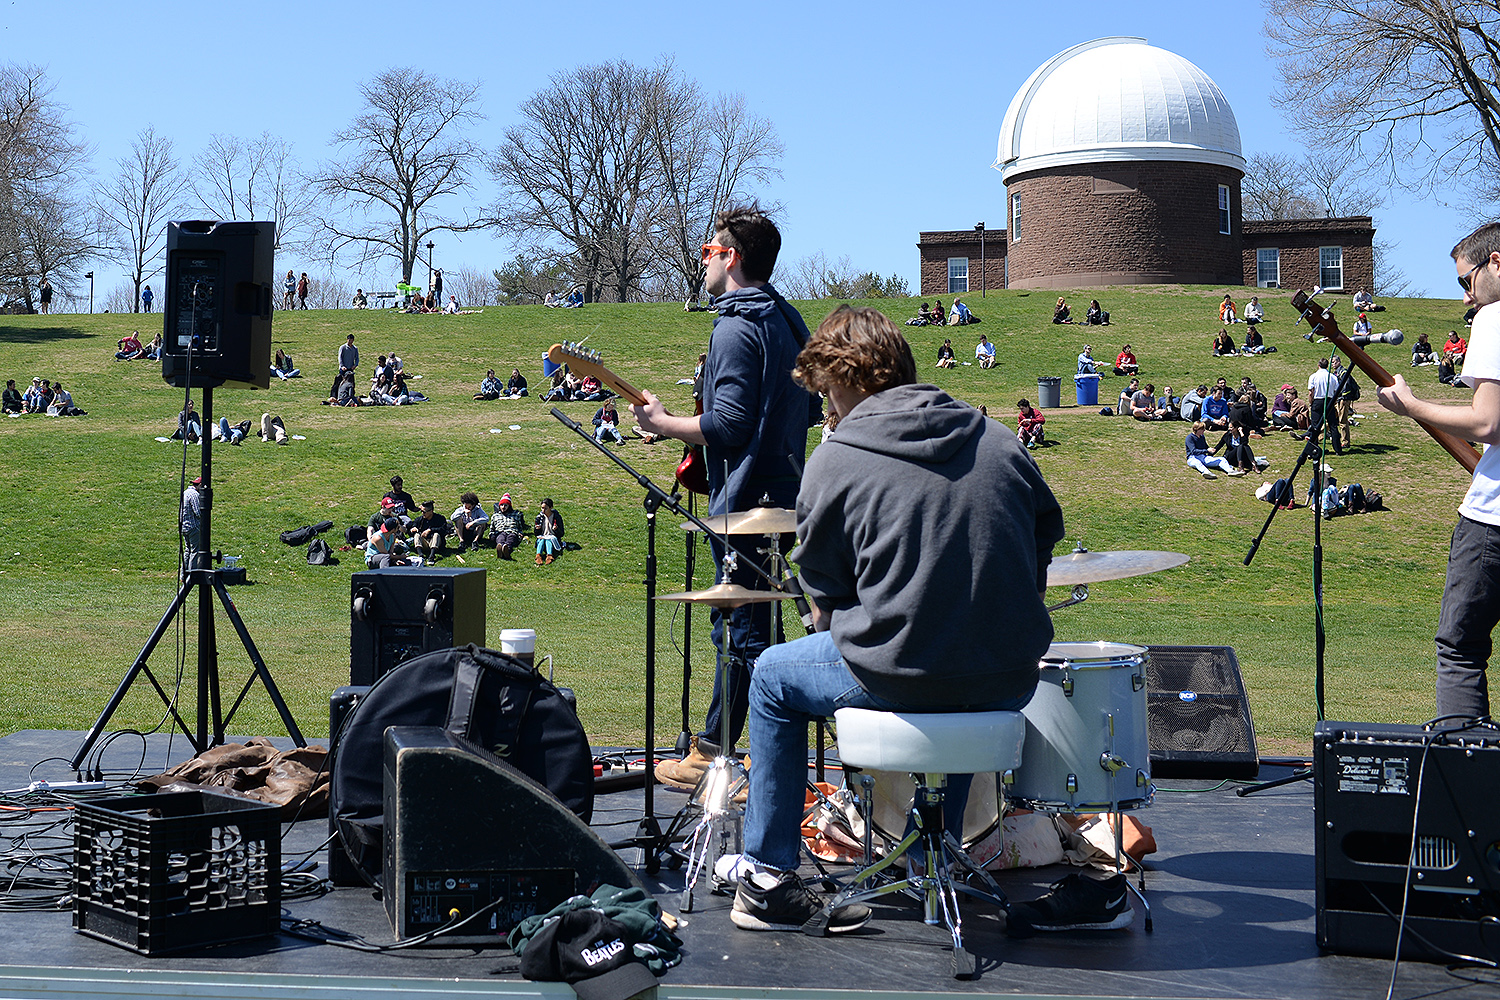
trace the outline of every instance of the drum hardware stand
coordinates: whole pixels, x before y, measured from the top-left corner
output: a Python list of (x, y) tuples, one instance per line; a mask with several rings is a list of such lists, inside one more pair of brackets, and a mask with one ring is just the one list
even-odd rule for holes
[[(1114, 753), (1115, 733), (1115, 715), (1109, 712), (1106, 716), (1110, 748), (1101, 754), (1099, 764), (1108, 774), (1111, 808), (1108, 815), (1113, 824), (1114, 844), (1114, 861), (1117, 870), (1124, 874), (1126, 857), (1123, 847), (1123, 813), (1116, 783), (1119, 771), (1130, 767), (1130, 763)], [(1150, 905), (1145, 896), (1145, 865), (1136, 861), (1139, 886), (1132, 885), (1127, 874), (1124, 880), (1126, 888), (1136, 897), (1144, 911), (1144, 929), (1147, 934), (1154, 932)]]
[[(172, 719), (198, 754), (224, 743), (225, 727), (231, 722), (257, 678), (262, 682), (291, 738), (299, 748), (307, 745), (269, 670), (254, 643), (213, 562), (223, 556), (211, 550), (211, 438), (213, 382), (205, 385), (201, 376), (188, 377), (201, 387), (203, 399), (200, 470), (203, 498), (200, 549), (190, 553), (180, 589), (100, 715), (88, 731), (70, 766), (77, 772), (139, 675), (143, 673), (167, 708)], [(198, 590), (196, 726), (191, 728), (179, 712), (176, 703), (150, 669), (147, 661), (194, 589)], [(253, 665), (253, 671), (226, 714), (222, 712), (213, 599), (216, 594)]]
[[(1324, 440), (1337, 430), (1330, 427), (1331, 409), (1335, 398), (1344, 393), (1354, 368), (1350, 365), (1345, 370), (1334, 395), (1325, 399), (1324, 413), (1317, 417), (1318, 429), (1316, 437), (1309, 431), (1303, 449), (1291, 474), (1286, 478), (1288, 500), (1294, 503), (1295, 493), (1294, 485), (1297, 474), (1310, 457), (1315, 459), (1312, 481), (1312, 501), (1310, 505), (1314, 522), (1314, 536), (1312, 560), (1315, 619), (1315, 670), (1314, 679), (1317, 720), (1322, 721), (1325, 716), (1325, 660), (1326, 638), (1323, 609), (1323, 552), (1321, 540), (1323, 478)], [(1236, 788), (1236, 795), (1242, 797), (1271, 788), (1313, 778), (1313, 768), (1296, 769), (1291, 776)], [(1278, 512), (1275, 504), (1243, 560), (1244, 565), (1249, 566)]]

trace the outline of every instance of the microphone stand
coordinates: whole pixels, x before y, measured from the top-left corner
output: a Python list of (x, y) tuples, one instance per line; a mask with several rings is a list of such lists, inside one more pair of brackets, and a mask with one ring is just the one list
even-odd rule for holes
[[(646, 491), (644, 502), (647, 519), (646, 602), (646, 652), (645, 665), (646, 699), (645, 726), (646, 761), (643, 788), (643, 817), (635, 835), (609, 845), (612, 849), (639, 848), (643, 851), (645, 869), (649, 875), (658, 873), (663, 855), (671, 855), (675, 867), (686, 859), (671, 846), (685, 838), (680, 829), (685, 825), (686, 810), (682, 811), (665, 832), (661, 829), (654, 810), (655, 726), (656, 661), (655, 655), (656, 577), (656, 511), (662, 506), (690, 521), (707, 534), (720, 537), (711, 527), (683, 506), (679, 494), (666, 492), (647, 476), (638, 472), (611, 450), (600, 442), (577, 421), (553, 406), (550, 412), (555, 419), (576, 433), (630, 476)], [(750, 565), (777, 590), (783, 589), (771, 575), (750, 561)]]
[[(1314, 524), (1313, 563), (1313, 590), (1315, 614), (1315, 698), (1318, 720), (1323, 721), (1325, 713), (1325, 663), (1326, 635), (1323, 610), (1323, 553), (1321, 541), (1323, 478), (1324, 440), (1338, 430), (1329, 426), (1334, 401), (1346, 391), (1354, 369), (1346, 367), (1334, 394), (1324, 398), (1322, 413), (1313, 415), (1318, 426), (1316, 436), (1310, 429), (1303, 449), (1291, 474), (1287, 479), (1287, 497), (1294, 503), (1295, 492), (1293, 487), (1297, 474), (1310, 456), (1316, 459), (1312, 480), (1312, 507)], [(1313, 772), (1311, 767), (1295, 770), (1291, 776), (1237, 788), (1236, 795), (1242, 797), (1274, 787), (1312, 778)], [(1278, 512), (1280, 506), (1273, 504), (1270, 513), (1243, 560), (1243, 565), (1249, 566)]]

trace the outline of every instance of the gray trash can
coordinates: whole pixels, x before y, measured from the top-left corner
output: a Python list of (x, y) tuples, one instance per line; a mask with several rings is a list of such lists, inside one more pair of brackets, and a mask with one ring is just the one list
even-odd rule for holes
[(1038, 408), (1060, 408), (1060, 391), (1061, 377), (1049, 376), (1038, 377)]

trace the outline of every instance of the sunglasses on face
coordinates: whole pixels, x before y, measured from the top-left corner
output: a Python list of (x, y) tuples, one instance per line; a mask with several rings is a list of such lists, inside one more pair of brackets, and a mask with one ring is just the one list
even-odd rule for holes
[(727, 247), (714, 244), (706, 243), (701, 246), (701, 262), (706, 263), (714, 257), (732, 252), (734, 248)]
[(1472, 291), (1472, 287), (1473, 275), (1488, 263), (1488, 259), (1477, 264), (1464, 275), (1458, 277), (1457, 280), (1464, 292), (1468, 293)]

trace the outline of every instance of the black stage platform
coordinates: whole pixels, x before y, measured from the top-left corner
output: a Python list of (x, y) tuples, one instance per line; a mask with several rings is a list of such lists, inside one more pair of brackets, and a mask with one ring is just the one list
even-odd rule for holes
[[(1390, 975), (1390, 961), (1321, 954), (1314, 941), (1313, 794), (1306, 781), (1243, 798), (1210, 782), (1165, 781), (1154, 806), (1137, 814), (1154, 830), (1160, 850), (1148, 860), (1147, 892), (1153, 908), (1154, 933), (1146, 934), (1139, 916), (1131, 929), (1008, 940), (993, 907), (964, 902), (965, 941), (980, 961), (977, 981), (951, 980), (945, 930), (923, 924), (915, 904), (880, 906), (864, 931), (835, 938), (739, 931), (729, 922), (730, 899), (699, 890), (679, 932), (686, 945), (685, 961), (659, 981), (661, 998), (1003, 995), (1027, 997), (1302, 998), (1313, 1000), (1383, 997)], [(180, 956), (149, 958), (72, 932), (69, 912), (0, 914), (0, 997), (63, 1000), (112, 997), (345, 998), (511, 996), (574, 997), (564, 984), (525, 982), (507, 949), (414, 949), (388, 954), (360, 953), (285, 937)], [(283, 912), (383, 941), (392, 940), (384, 910), (367, 889), (338, 889), (319, 899), (286, 903)], [(33, 764), (47, 757), (71, 758), (81, 743), (82, 733), (25, 731), (0, 738), (0, 789), (25, 787)], [(1404, 962), (1394, 996), (1463, 998), (1500, 995), (1492, 982), (1471, 983), (1439, 965)], [(640, 791), (600, 797), (593, 822), (607, 840), (632, 834), (640, 815)], [(997, 875), (1012, 900), (1029, 899), (1068, 870), (1058, 867)], [(291, 829), (284, 839), (284, 855), (310, 850), (326, 836), (322, 820)], [(664, 907), (675, 912), (683, 873), (666, 869), (645, 881), (658, 891)], [(112, 774), (130, 774), (141, 752), (122, 740), (112, 746), (104, 764)], [(656, 802), (664, 824), (684, 796), (658, 789)], [(153, 737), (146, 774), (161, 770), (166, 738)], [(72, 777), (63, 761), (41, 766), (35, 776), (62, 781)], [(1488, 973), (1461, 973), (1488, 981)]]

